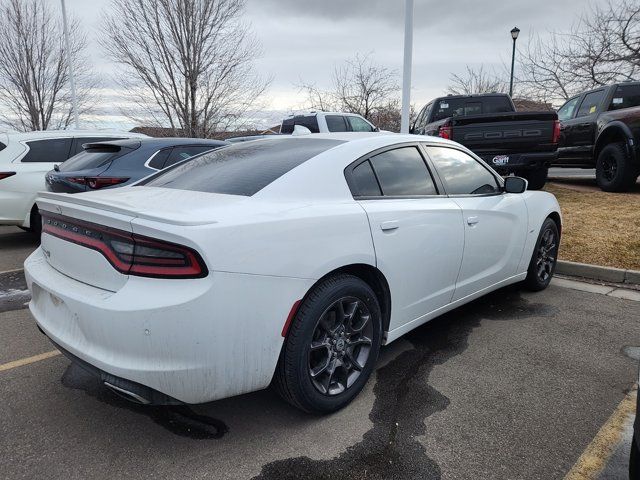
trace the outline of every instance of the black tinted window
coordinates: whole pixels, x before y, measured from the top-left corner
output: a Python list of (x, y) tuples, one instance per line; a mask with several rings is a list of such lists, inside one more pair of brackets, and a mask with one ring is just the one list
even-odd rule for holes
[(512, 112), (513, 108), (507, 96), (486, 96), (488, 97), (454, 98), (443, 98), (436, 101), (433, 106), (433, 117), (431, 121), (438, 121), (450, 117), (454, 117), (468, 115)]
[(116, 140), (120, 140), (123, 138), (111, 137), (76, 137), (74, 139), (72, 148), (71, 152), (71, 156), (75, 155), (83, 151), (83, 145), (85, 144), (102, 142)]
[(71, 138), (56, 138), (58, 139), (37, 140), (27, 142), (29, 150), (26, 155), (22, 158), (21, 162), (40, 162), (61, 163), (67, 160), (69, 156), (72, 140)]
[(348, 130), (344, 117), (340, 115), (327, 115), (325, 118), (329, 132), (343, 132)]
[(605, 92), (604, 90), (600, 90), (586, 94), (578, 110), (577, 117), (580, 117), (596, 113), (601, 102), (602, 102)]
[(98, 168), (105, 165), (111, 161), (131, 151), (130, 149), (118, 147), (105, 147), (103, 148), (92, 148), (85, 150), (69, 159), (59, 167), (60, 171), (77, 171)]
[(609, 109), (614, 110), (640, 106), (640, 84), (636, 84), (632, 85), (625, 85), (617, 87), (612, 99)]
[(284, 120), (281, 126), (281, 133), (285, 134), (289, 134), (293, 133), (295, 125), (299, 125), (303, 126), (307, 128), (313, 133), (319, 133), (319, 129), (317, 119), (315, 115), (310, 115), (308, 116), (298, 116)]
[(427, 151), (440, 177), (444, 183), (446, 188), (446, 193), (451, 195), (484, 194), (496, 193), (500, 191), (497, 181), (493, 174), (482, 165), (475, 159), (464, 152), (454, 149), (442, 147), (434, 147), (428, 146)]
[(370, 159), (380, 184), (384, 196), (430, 195), (438, 194), (422, 157), (416, 147), (404, 147), (385, 152), (374, 156)]
[(292, 169), (300, 165), (309, 159), (343, 142), (335, 140), (303, 138), (294, 138), (269, 139), (239, 143), (207, 153), (191, 161), (176, 165), (168, 170), (155, 176), (144, 183), (149, 186), (170, 188), (226, 194), (251, 196)]
[(352, 177), (355, 189), (355, 192), (351, 192), (356, 196), (379, 196), (382, 194), (369, 160), (368, 160), (355, 167), (352, 171)]
[(164, 169), (174, 164), (191, 157), (207, 151), (218, 147), (210, 146), (175, 146), (164, 164)]
[(163, 169), (166, 161), (172, 149), (171, 148), (167, 148), (157, 152), (149, 162), (148, 166), (155, 169), (159, 170)]

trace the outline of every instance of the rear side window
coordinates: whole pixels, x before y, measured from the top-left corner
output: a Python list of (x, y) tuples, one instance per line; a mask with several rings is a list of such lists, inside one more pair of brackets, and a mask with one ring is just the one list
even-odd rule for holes
[(59, 167), (60, 171), (75, 171), (95, 169), (104, 166), (116, 158), (121, 157), (132, 150), (114, 146), (112, 147), (96, 148), (92, 148), (85, 150), (66, 161)]
[(329, 132), (343, 132), (348, 131), (347, 125), (343, 116), (339, 115), (327, 115), (325, 118)]
[(625, 85), (617, 87), (608, 110), (616, 110), (620, 109), (640, 106), (640, 84), (636, 84), (634, 85)]
[(382, 195), (380, 188), (369, 160), (366, 160), (354, 168), (351, 175), (355, 188), (354, 196), (378, 196)]
[(57, 139), (37, 140), (26, 142), (29, 148), (29, 150), (20, 162), (24, 163), (38, 162), (57, 163), (61, 163), (67, 160), (69, 156), (72, 142), (72, 138), (55, 138)]
[(307, 128), (313, 133), (319, 133), (319, 128), (316, 115), (310, 115), (306, 116), (298, 116), (284, 120), (281, 126), (281, 133), (285, 134), (289, 134), (293, 133), (295, 125), (299, 125), (303, 126)]
[(494, 175), (478, 161), (469, 155), (461, 151), (451, 148), (427, 146), (427, 152), (446, 188), (446, 193), (452, 195), (466, 195), (489, 194), (500, 193), (500, 188)]
[(403, 147), (381, 153), (370, 158), (371, 162), (384, 196), (391, 196), (437, 195), (436, 188), (424, 161), (421, 155), (416, 147)]
[(290, 138), (266, 139), (258, 141), (237, 143), (205, 154), (191, 161), (176, 165), (164, 172), (157, 174), (140, 185), (224, 194), (249, 196), (253, 195), (286, 173), (313, 157), (344, 142), (336, 140), (288, 137)]
[(351, 130), (355, 132), (371, 132), (375, 130), (368, 122), (361, 118), (356, 116), (349, 116), (347, 117), (351, 127)]
[(212, 149), (217, 147), (211, 146), (177, 146), (172, 149), (171, 153), (168, 158), (165, 162), (163, 168), (167, 168), (167, 167), (198, 154), (205, 152)]
[(149, 167), (159, 170), (163, 169), (166, 161), (171, 152), (172, 148), (167, 148), (157, 152), (151, 159), (148, 164)]
[(604, 90), (600, 90), (586, 94), (578, 110), (577, 117), (580, 117), (596, 113), (599, 105), (600, 105), (603, 99), (605, 92)]

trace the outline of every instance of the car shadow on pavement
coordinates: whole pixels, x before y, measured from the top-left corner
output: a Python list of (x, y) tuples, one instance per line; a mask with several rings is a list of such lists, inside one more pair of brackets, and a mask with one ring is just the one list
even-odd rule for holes
[[(439, 467), (428, 455), (419, 438), (427, 434), (424, 419), (448, 407), (449, 399), (429, 385), (429, 374), (435, 366), (443, 364), (466, 350), (468, 336), (484, 320), (505, 320), (516, 321), (533, 316), (554, 316), (558, 309), (547, 305), (532, 303), (522, 298), (517, 287), (507, 287), (446, 314), (405, 335), (403, 340), (383, 348), (373, 388), (374, 399), (369, 418), (373, 425), (359, 441), (334, 458), (327, 460), (315, 460), (305, 456), (295, 457), (267, 463), (256, 479), (284, 479), (325, 478), (340, 479), (439, 478), (441, 474)], [(312, 427), (322, 421), (332, 421), (331, 417), (344, 415), (345, 411), (324, 418), (302, 413), (285, 404), (271, 389), (197, 406), (161, 407), (149, 407), (132, 403), (119, 397), (103, 386), (99, 380), (72, 363), (62, 377), (62, 384), (68, 388), (81, 390), (98, 401), (146, 416), (173, 434), (199, 440), (223, 440), (231, 425), (238, 425), (250, 415), (254, 426), (234, 433), (239, 437), (256, 434), (250, 428), (277, 429), (284, 424), (291, 428)], [(397, 343), (404, 343), (407, 347), (398, 353)], [(384, 356), (392, 358), (385, 363)]]

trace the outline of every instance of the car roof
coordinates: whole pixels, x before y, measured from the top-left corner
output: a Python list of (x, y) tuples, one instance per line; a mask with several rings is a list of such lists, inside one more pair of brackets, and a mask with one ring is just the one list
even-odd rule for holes
[(11, 141), (24, 141), (38, 139), (42, 139), (66, 137), (106, 137), (123, 136), (127, 138), (148, 138), (146, 135), (132, 132), (112, 130), (99, 130), (51, 130), (24, 132), (20, 132), (8, 131), (3, 134)]
[(167, 147), (187, 145), (220, 146), (230, 144), (228, 142), (217, 140), (179, 137), (160, 137), (162, 138), (146, 137), (148, 138), (143, 138), (116, 140), (95, 142), (91, 142), (89, 145), (93, 146), (104, 145), (109, 145), (130, 148), (152, 148), (154, 149)]
[(347, 112), (327, 111), (314, 110), (312, 111), (295, 113), (284, 119), (289, 120), (298, 117), (306, 116), (329, 115), (357, 116), (363, 118), (360, 114)]

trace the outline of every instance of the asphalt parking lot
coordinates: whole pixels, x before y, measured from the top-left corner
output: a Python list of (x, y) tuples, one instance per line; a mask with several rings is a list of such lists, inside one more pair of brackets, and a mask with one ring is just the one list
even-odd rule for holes
[[(628, 396), (637, 378), (637, 348), (640, 344), (639, 302), (569, 288), (560, 280), (543, 292), (531, 295), (512, 287), (503, 289), (437, 319), (384, 348), (374, 377), (351, 406), (329, 417), (308, 416), (293, 409), (268, 390), (191, 408), (139, 407), (118, 398), (56, 351), (36, 327), (26, 307), (20, 271), (0, 275), (0, 338), (0, 471), (3, 478), (100, 478), (325, 479), (441, 478), (458, 479), (561, 479), (572, 470)], [(33, 246), (23, 232), (0, 226), (0, 271), (16, 269)], [(624, 478), (626, 446), (615, 446), (618, 465), (609, 465), (606, 478)]]

